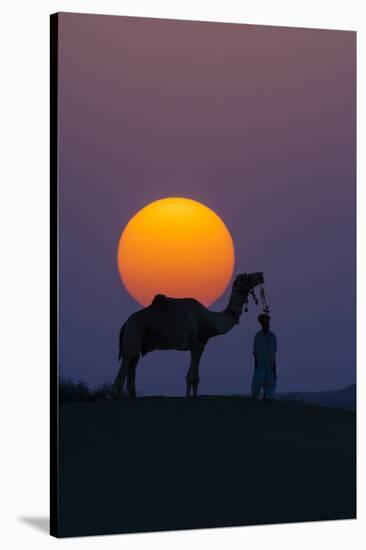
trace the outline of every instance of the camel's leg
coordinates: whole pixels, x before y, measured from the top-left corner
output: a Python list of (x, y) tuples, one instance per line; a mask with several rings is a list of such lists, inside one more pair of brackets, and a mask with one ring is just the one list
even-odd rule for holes
[(191, 361), (189, 369), (187, 373), (186, 380), (186, 397), (191, 397), (191, 389), (192, 391), (192, 396), (197, 397), (198, 386), (200, 381), (199, 374), (199, 365), (202, 354), (204, 349), (204, 345), (200, 345), (191, 350)]
[(202, 346), (192, 352), (193, 354), (195, 368), (193, 382), (192, 387), (193, 393), (193, 397), (197, 397), (198, 387), (200, 379), (199, 374), (199, 367), (200, 361), (204, 348), (203, 344)]
[(124, 389), (124, 385), (128, 370), (128, 359), (124, 356), (121, 361), (121, 365), (118, 373), (115, 379), (114, 383), (115, 391), (116, 389), (117, 398), (120, 399), (122, 398)]
[(127, 376), (127, 387), (128, 393), (130, 398), (136, 398), (136, 392), (135, 379), (136, 367), (139, 360), (139, 355), (137, 355), (130, 358), (130, 362), (128, 371)]
[[(114, 384), (116, 390), (117, 398), (121, 399), (123, 396), (125, 381), (135, 360), (135, 356), (126, 356), (124, 355), (122, 359), (120, 368), (116, 378)], [(138, 361), (138, 355), (137, 358)], [(137, 365), (137, 360), (136, 363)]]
[(191, 359), (190, 366), (187, 373), (186, 378), (186, 398), (189, 398), (191, 395), (191, 390), (193, 383), (194, 373), (193, 358), (193, 354), (191, 350)]

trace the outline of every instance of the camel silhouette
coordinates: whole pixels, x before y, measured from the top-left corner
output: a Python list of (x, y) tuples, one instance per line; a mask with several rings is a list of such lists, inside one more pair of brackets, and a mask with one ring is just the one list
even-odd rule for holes
[(121, 328), (119, 339), (119, 354), (120, 368), (114, 383), (117, 397), (122, 398), (126, 377), (128, 395), (132, 398), (136, 397), (135, 375), (136, 369), (140, 356), (154, 350), (168, 350), (191, 351), (191, 361), (186, 377), (186, 397), (196, 397), (199, 383), (199, 363), (206, 344), (210, 338), (227, 333), (238, 323), (245, 303), (250, 292), (258, 285), (264, 282), (262, 272), (248, 274), (246, 273), (237, 275), (233, 283), (232, 290), (228, 305), (222, 312), (211, 311), (198, 301), (191, 298), (172, 298), (157, 294), (149, 306), (132, 314)]

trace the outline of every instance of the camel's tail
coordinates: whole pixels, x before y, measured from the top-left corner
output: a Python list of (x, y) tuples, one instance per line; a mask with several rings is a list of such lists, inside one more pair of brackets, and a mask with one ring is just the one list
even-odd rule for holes
[(118, 359), (120, 360), (122, 359), (123, 349), (123, 338), (125, 326), (125, 323), (121, 328), (119, 338), (119, 352)]

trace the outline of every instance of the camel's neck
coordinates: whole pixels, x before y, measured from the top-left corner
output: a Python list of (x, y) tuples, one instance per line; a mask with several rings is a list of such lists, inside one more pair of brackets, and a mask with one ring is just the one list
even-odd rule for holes
[(243, 306), (248, 296), (248, 292), (244, 292), (240, 291), (240, 293), (235, 287), (235, 283), (234, 283), (228, 305), (225, 311), (230, 313), (236, 318), (236, 322), (238, 322), (239, 318), (242, 314)]
[(231, 294), (228, 305), (226, 309), (220, 312), (211, 312), (212, 316), (213, 324), (213, 332), (212, 336), (214, 336), (227, 333), (237, 324), (242, 313), (244, 303), (245, 303), (248, 293), (237, 292), (234, 285)]

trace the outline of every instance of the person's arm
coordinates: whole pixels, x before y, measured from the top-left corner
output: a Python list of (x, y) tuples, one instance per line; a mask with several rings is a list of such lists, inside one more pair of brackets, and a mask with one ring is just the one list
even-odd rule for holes
[(255, 352), (253, 352), (254, 358), (254, 367), (256, 370), (258, 365), (257, 360), (257, 356)]
[(277, 378), (277, 373), (276, 360), (274, 360), (273, 369), (275, 378)]

